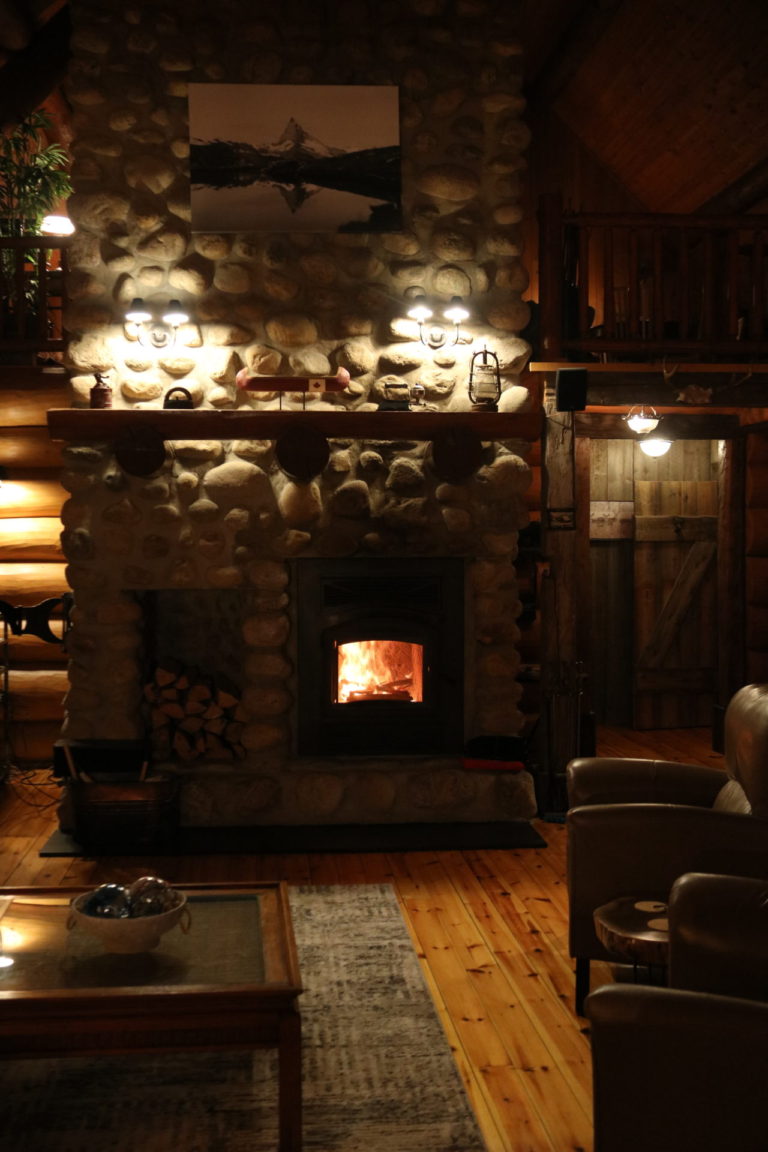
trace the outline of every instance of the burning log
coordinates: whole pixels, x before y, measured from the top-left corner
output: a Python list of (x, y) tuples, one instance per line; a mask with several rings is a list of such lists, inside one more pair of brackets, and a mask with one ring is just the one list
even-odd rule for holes
[(149, 720), (153, 752), (158, 759), (174, 757), (185, 763), (204, 757), (221, 760), (241, 759), (245, 757), (245, 749), (241, 742), (244, 725), (240, 718), (240, 699), (231, 685), (212, 680), (187, 669), (168, 665), (157, 667), (143, 690), (144, 698), (150, 707)]
[(405, 690), (396, 690), (392, 689), (388, 690), (383, 686), (369, 690), (351, 691), (346, 700), (351, 703), (365, 701), (383, 701), (390, 700), (411, 702), (412, 698), (411, 693)]

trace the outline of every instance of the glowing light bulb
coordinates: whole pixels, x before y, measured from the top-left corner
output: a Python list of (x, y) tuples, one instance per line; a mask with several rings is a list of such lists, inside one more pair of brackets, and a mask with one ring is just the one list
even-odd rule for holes
[(672, 442), (666, 439), (657, 437), (639, 441), (639, 446), (643, 453), (651, 457), (660, 457), (666, 454), (670, 450)]
[(636, 405), (630, 409), (624, 418), (628, 426), (637, 434), (646, 434), (656, 429), (659, 423), (659, 419), (655, 410), (651, 407), (647, 408), (641, 405)]

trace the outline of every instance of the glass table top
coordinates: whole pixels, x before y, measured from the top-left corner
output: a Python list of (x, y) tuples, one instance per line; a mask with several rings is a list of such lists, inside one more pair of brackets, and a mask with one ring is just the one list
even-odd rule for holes
[(69, 906), (73, 893), (0, 893), (0, 998), (5, 993), (65, 992), (69, 990), (140, 989), (148, 992), (165, 989), (224, 989), (237, 986), (280, 986), (290, 982), (290, 944), (282, 949), (276, 928), (281, 922), (277, 885), (246, 890), (194, 891), (184, 888), (191, 919), (188, 934), (178, 924), (162, 937), (158, 946), (149, 952), (129, 954), (107, 954), (102, 943), (78, 926), (68, 928)]

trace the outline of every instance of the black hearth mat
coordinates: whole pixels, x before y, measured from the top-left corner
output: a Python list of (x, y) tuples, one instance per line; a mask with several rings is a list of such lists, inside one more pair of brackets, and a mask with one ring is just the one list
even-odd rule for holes
[[(216, 828), (181, 828), (170, 845), (160, 848), (141, 847), (135, 850), (126, 846), (114, 847), (109, 853), (100, 851), (99, 856), (133, 856), (231, 854), (298, 854), (320, 852), (379, 852), (537, 848), (546, 847), (546, 842), (527, 821), (516, 820), (505, 822), (425, 824), (310, 826), (263, 826)], [(97, 855), (83, 850), (71, 835), (57, 829), (39, 852), (41, 857)]]

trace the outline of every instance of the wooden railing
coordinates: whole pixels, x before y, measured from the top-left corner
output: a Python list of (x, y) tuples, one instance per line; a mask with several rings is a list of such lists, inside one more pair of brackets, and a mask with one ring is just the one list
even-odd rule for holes
[(0, 353), (28, 353), (30, 361), (36, 353), (56, 352), (64, 349), (63, 308), (67, 270), (66, 252), (68, 240), (61, 237), (28, 236), (18, 237), (0, 237)]
[(613, 215), (563, 212), (559, 196), (544, 197), (540, 205), (539, 338), (541, 359), (642, 359), (674, 354), (692, 360), (743, 360), (768, 359), (768, 215), (741, 216)]

